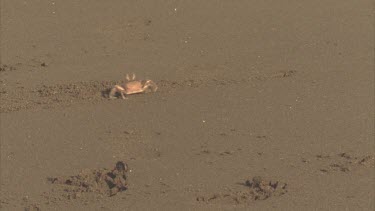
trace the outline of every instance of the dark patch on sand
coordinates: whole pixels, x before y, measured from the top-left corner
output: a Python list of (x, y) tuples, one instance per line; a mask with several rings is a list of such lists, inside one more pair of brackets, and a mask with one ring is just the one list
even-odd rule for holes
[(244, 191), (229, 191), (225, 193), (214, 194), (210, 196), (200, 196), (195, 199), (200, 202), (219, 203), (229, 203), (240, 204), (247, 203), (259, 200), (265, 200), (271, 197), (275, 196), (279, 196), (283, 195), (287, 193), (287, 184), (278, 181), (274, 182), (262, 179), (264, 178), (257, 176), (250, 179), (252, 180), (247, 180), (244, 184), (248, 189)]
[(355, 170), (362, 167), (367, 167), (372, 168), (375, 166), (374, 161), (375, 159), (373, 155), (362, 156), (358, 157), (345, 152), (336, 155), (330, 156), (332, 155), (321, 155), (321, 154), (316, 156), (316, 161), (320, 163), (321, 163), (321, 167), (319, 170), (324, 173), (336, 172), (338, 171), (347, 173)]
[(10, 65), (2, 64), (0, 67), (0, 72), (4, 72), (16, 70), (16, 67)]
[(87, 193), (96, 193), (105, 195), (110, 196), (114, 196), (119, 192), (123, 191), (127, 189), (127, 177), (126, 173), (128, 170), (128, 166), (124, 163), (119, 161), (113, 170), (103, 169), (94, 169), (92, 170), (88, 169), (81, 171), (78, 175), (66, 177), (62, 177), (48, 178), (51, 183), (56, 185), (60, 185), (64, 192), (66, 193), (62, 195), (69, 199), (74, 199), (82, 197), (82, 194)]

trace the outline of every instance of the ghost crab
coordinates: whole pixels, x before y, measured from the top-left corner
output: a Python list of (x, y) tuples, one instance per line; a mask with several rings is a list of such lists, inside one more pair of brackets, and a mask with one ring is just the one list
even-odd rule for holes
[(120, 85), (115, 85), (111, 90), (109, 94), (109, 98), (111, 99), (115, 99), (116, 97), (117, 92), (121, 95), (122, 99), (127, 99), (126, 95), (128, 95), (140, 93), (146, 93), (151, 91), (154, 92), (158, 89), (157, 85), (151, 80), (135, 80), (135, 74), (133, 73), (131, 79), (127, 73), (126, 76), (126, 81), (122, 82), (124, 83)]

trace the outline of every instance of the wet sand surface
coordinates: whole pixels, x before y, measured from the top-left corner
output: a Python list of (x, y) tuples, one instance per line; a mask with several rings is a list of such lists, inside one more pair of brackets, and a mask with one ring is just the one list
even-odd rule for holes
[[(374, 13), (372, 1), (256, 1), (191, 1), (173, 0), (149, 1), (121, 0), (103, 1), (1, 0), (1, 69), (0, 73), (1, 161), (0, 207), (4, 210), (259, 210), (374, 210)], [(140, 79), (152, 79), (159, 87), (157, 92), (130, 96), (127, 100), (106, 98), (106, 91), (124, 79), (125, 74), (135, 72)], [(103, 176), (112, 169), (117, 161), (124, 161), (129, 167), (126, 178), (127, 187), (110, 196)]]

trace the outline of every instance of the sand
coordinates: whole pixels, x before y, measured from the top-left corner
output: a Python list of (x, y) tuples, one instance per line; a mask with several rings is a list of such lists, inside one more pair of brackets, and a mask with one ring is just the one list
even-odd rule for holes
[[(56, 1), (50, 0), (1, 0), (1, 69), (0, 73), (1, 163), (0, 210), (275, 210), (375, 210), (374, 153), (374, 6), (372, 1), (255, 1), (245, 0), (229, 1), (219, 0), (197, 1), (167, 0), (154, 1), (116, 0), (109, 1), (77, 0)], [(135, 73), (139, 79), (152, 79), (159, 87), (157, 92), (129, 96), (127, 100), (106, 98), (107, 90), (123, 80), (126, 73)], [(103, 194), (97, 183), (109, 190), (97, 172), (110, 172), (118, 160), (128, 164), (125, 187), (115, 194)], [(55, 183), (49, 178), (75, 178), (73, 187), (71, 181)]]

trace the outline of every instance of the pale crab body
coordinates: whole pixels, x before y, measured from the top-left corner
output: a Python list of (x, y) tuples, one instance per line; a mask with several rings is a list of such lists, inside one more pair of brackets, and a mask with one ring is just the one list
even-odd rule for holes
[(151, 80), (135, 80), (135, 74), (133, 74), (131, 80), (128, 74), (126, 74), (126, 81), (121, 85), (115, 85), (111, 90), (109, 94), (109, 98), (112, 99), (116, 98), (116, 94), (119, 93), (123, 99), (127, 99), (126, 96), (127, 95), (135, 94), (140, 93), (146, 93), (150, 91), (154, 92), (158, 89), (157, 88), (156, 84)]

